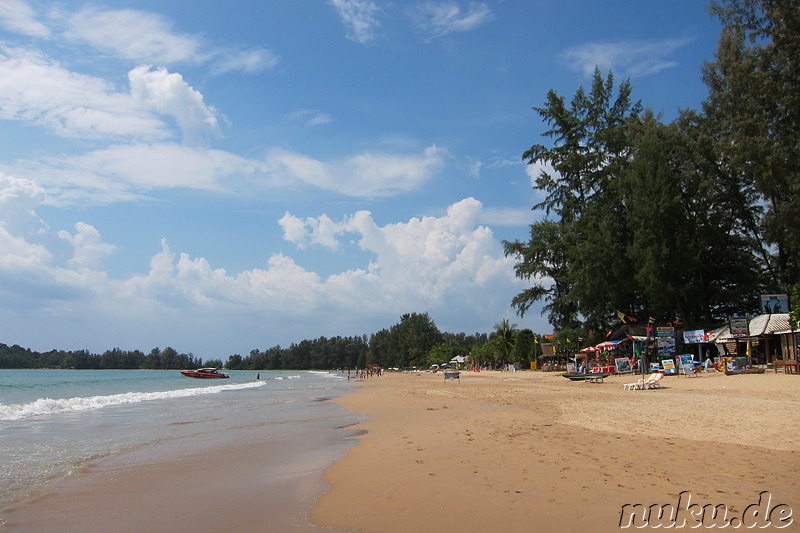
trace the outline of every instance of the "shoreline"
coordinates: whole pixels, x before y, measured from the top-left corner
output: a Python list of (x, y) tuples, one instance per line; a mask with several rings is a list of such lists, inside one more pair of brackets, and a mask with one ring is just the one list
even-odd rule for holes
[[(623, 505), (677, 505), (682, 493), (698, 505), (724, 505), (730, 517), (741, 517), (743, 511), (759, 501), (759, 492), (769, 491), (773, 506), (783, 502), (800, 514), (800, 458), (795, 431), (800, 425), (800, 377), (778, 374), (727, 376), (715, 372), (694, 378), (668, 376), (661, 390), (623, 391), (622, 385), (639, 377), (613, 376), (598, 384), (569, 382), (557, 374), (533, 372), (463, 372), (461, 382), (445, 382), (440, 374), (387, 374), (334, 401), (368, 417), (356, 427), (367, 433), (324, 473), (330, 488), (311, 510), (310, 521), (321, 526), (369, 532), (434, 531), (618, 531)], [(800, 516), (788, 530), (799, 527)]]
[[(361, 419), (358, 415), (324, 397), (303, 400), (314, 404), (311, 414), (297, 419), (268, 419), (261, 421), (258, 416), (232, 417), (230, 427), (221, 432), (199, 433), (165, 440), (95, 459), (76, 468), (71, 474), (51, 481), (0, 510), (0, 531), (21, 531), (41, 533), (71, 531), (102, 531), (129, 532), (152, 531), (241, 532), (275, 530), (318, 532), (320, 528), (308, 523), (308, 513), (314, 502), (329, 488), (323, 479), (324, 471), (351, 447), (359, 430), (350, 428)], [(242, 404), (241, 408), (250, 410), (260, 404)]]

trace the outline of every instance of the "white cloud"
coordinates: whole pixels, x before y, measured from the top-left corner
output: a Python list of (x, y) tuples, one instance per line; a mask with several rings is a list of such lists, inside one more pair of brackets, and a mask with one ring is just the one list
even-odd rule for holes
[(333, 6), (337, 11), (342, 21), (347, 28), (346, 37), (362, 44), (367, 44), (375, 39), (377, 30), (380, 25), (380, 23), (375, 16), (381, 11), (376, 2), (372, 0), (329, 0), (329, 4)]
[(186, 61), (198, 63), (206, 60), (207, 56), (201, 52), (202, 42), (198, 37), (190, 35), (178, 35), (173, 32), (170, 24), (164, 17), (151, 13), (133, 10), (116, 10), (102, 11), (94, 9), (85, 9), (69, 17), (67, 33), (65, 35), (69, 38), (86, 42), (100, 49), (112, 51), (124, 58), (141, 63), (169, 64), (182, 61)]
[(77, 270), (100, 270), (102, 266), (102, 260), (109, 255), (115, 250), (114, 246), (103, 242), (99, 232), (94, 226), (81, 222), (75, 224), (76, 234), (71, 234), (66, 231), (62, 230), (58, 232), (58, 236), (72, 246), (73, 250), (73, 254), (66, 265)]
[(0, 118), (30, 122), (44, 127), (63, 137), (98, 138), (132, 137), (138, 139), (161, 139), (170, 136), (167, 126), (158, 116), (173, 116), (182, 131), (185, 141), (195, 141), (204, 134), (217, 132), (217, 114), (214, 108), (205, 104), (202, 94), (187, 84), (180, 74), (170, 73), (164, 68), (154, 69), (143, 65), (129, 71), (130, 93), (119, 92), (105, 80), (68, 71), (58, 63), (37, 52), (0, 45)]
[(666, 39), (655, 41), (627, 41), (612, 43), (587, 43), (564, 50), (561, 55), (562, 60), (566, 62), (570, 68), (587, 76), (591, 76), (597, 67), (602, 71), (612, 70), (627, 77), (640, 77), (656, 73), (662, 70), (676, 66), (677, 62), (670, 58), (676, 51), (690, 43), (692, 39)]
[(492, 12), (488, 5), (484, 3), (471, 2), (468, 8), (464, 9), (456, 2), (440, 2), (428, 1), (416, 7), (412, 15), (416, 22), (417, 28), (426, 35), (429, 40), (450, 34), (470, 31), (480, 26), (492, 18)]
[(539, 161), (526, 165), (525, 170), (530, 180), (531, 186), (535, 187), (537, 179), (543, 174), (546, 174), (555, 178), (558, 179), (559, 175), (557, 171), (553, 168), (551, 164)]
[(310, 127), (330, 123), (333, 121), (332, 117), (327, 113), (307, 109), (289, 113), (285, 116), (289, 119), (295, 121), (303, 121), (305, 125)]
[(280, 56), (268, 49), (264, 48), (250, 48), (248, 49), (219, 51), (212, 67), (212, 74), (219, 75), (234, 71), (239, 71), (247, 73), (257, 73), (275, 68), (280, 61)]
[(520, 226), (526, 226), (532, 223), (534, 216), (530, 208), (484, 208), (480, 219), (481, 223), (487, 224), (493, 226), (507, 226), (511, 227)]
[(10, 120), (21, 120), (42, 126), (61, 136), (89, 138), (132, 136), (139, 138), (163, 138), (168, 136), (167, 128), (142, 102), (125, 93), (118, 92), (105, 80), (75, 73), (65, 69), (58, 63), (35, 51), (0, 45), (0, 118)]
[(202, 94), (194, 89), (185, 82), (180, 74), (168, 72), (166, 68), (159, 68), (155, 70), (148, 66), (139, 66), (130, 71), (128, 75), (131, 87), (131, 95), (136, 99), (162, 114), (173, 116), (182, 130), (185, 142), (193, 143), (204, 133), (217, 133), (216, 109), (206, 105)]
[(64, 205), (88, 201), (104, 203), (128, 200), (138, 197), (140, 193), (151, 190), (177, 187), (194, 189), (220, 191), (225, 190), (225, 181), (234, 177), (241, 178), (266, 173), (268, 169), (262, 161), (246, 159), (226, 151), (193, 147), (172, 143), (117, 145), (75, 156), (52, 157), (37, 161), (18, 161), (14, 172), (36, 179), (40, 186), (48, 192), (48, 203)]
[(0, 172), (0, 224), (14, 233), (28, 237), (45, 231), (46, 227), (43, 221), (36, 216), (35, 209), (45, 200), (45, 192), (40, 186), (29, 180), (16, 178)]
[(0, 4), (0, 26), (12, 31), (35, 37), (50, 37), (50, 31), (47, 27), (36, 19), (36, 13), (27, 3), (20, 0), (3, 0)]
[(199, 35), (176, 33), (168, 19), (155, 13), (128, 9), (124, 10), (104, 10), (87, 8), (68, 17), (68, 28), (64, 35), (69, 39), (85, 42), (99, 49), (110, 52), (122, 58), (141, 64), (170, 65), (183, 62), (197, 64), (210, 63), (211, 74), (220, 75), (234, 71), (257, 73), (274, 68), (280, 61), (279, 55), (264, 47), (237, 48), (230, 46), (216, 46)]
[(323, 162), (304, 155), (279, 149), (273, 150), (267, 160), (271, 167), (290, 176), (323, 189), (355, 197), (382, 197), (410, 191), (418, 188), (432, 177), (435, 170), (442, 166), (447, 151), (435, 146), (427, 147), (421, 155), (396, 155), (380, 153), (364, 153), (331, 162)]
[[(137, 336), (138, 348), (157, 343), (162, 333), (171, 342), (199, 346), (209, 342), (235, 350), (239, 337), (260, 338), (259, 344), (284, 342), (320, 335), (320, 329), (308, 329), (308, 324), (323, 324), (322, 330), (334, 335), (369, 333), (391, 324), (404, 312), (429, 311), (449, 331), (474, 331), (488, 327), (508, 311), (510, 299), (524, 285), (513, 276), (513, 259), (504, 256), (502, 247), (488, 227), (476, 225), (482, 210), (481, 203), (471, 198), (450, 205), (445, 216), (420, 218), (379, 226), (368, 211), (360, 211), (335, 222), (325, 215), (302, 220), (288, 213), (280, 221), (289, 240), (300, 245), (315, 243), (336, 250), (335, 240), (347, 236), (372, 258), (365, 263), (326, 277), (302, 267), (282, 252), (271, 256), (264, 267), (233, 274), (212, 266), (206, 259), (173, 252), (164, 239), (147, 272), (117, 280), (107, 277), (101, 262), (115, 248), (103, 242), (99, 231), (88, 223), (79, 223), (74, 234), (58, 231), (59, 241), (72, 246), (72, 255), (53, 253), (43, 243), (34, 243), (0, 225), (0, 291), (8, 301), (25, 301), (30, 313), (70, 323), (72, 331), (109, 331), (116, 344), (124, 341), (132, 319), (144, 326)], [(21, 201), (30, 203), (36, 192)], [(16, 196), (24, 195), (18, 182)], [(221, 331), (225, 338), (213, 338)], [(21, 313), (20, 321), (31, 315)]]
[(445, 216), (416, 218), (380, 227), (375, 223), (370, 212), (360, 211), (337, 222), (324, 215), (303, 220), (286, 213), (280, 222), (284, 229), (284, 237), (303, 249), (310, 244), (318, 244), (332, 250), (339, 249), (338, 238), (354, 238), (358, 246), (373, 257), (368, 266), (329, 277), (323, 287), (346, 287), (347, 291), (339, 291), (327, 297), (370, 308), (377, 312), (383, 308), (444, 309), (451, 301), (477, 312), (489, 286), (501, 287), (505, 295), (517, 284), (513, 277), (512, 260), (504, 257), (502, 247), (488, 227), (475, 225), (482, 214), (482, 204), (471, 197), (449, 206)]
[(303, 220), (286, 212), (278, 222), (284, 231), (284, 238), (302, 249), (306, 248), (311, 244), (319, 244), (333, 251), (338, 250), (339, 246), (338, 236), (344, 233), (347, 229), (341, 224), (336, 223), (325, 214), (317, 218), (309, 217)]

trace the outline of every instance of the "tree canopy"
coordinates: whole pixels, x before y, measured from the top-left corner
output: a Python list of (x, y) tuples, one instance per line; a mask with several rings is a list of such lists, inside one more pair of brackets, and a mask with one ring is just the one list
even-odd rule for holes
[(506, 254), (516, 257), (515, 275), (532, 283), (511, 301), (521, 316), (539, 301), (555, 330), (605, 328), (616, 321), (616, 312), (668, 321), (677, 316), (701, 326), (756, 309), (760, 292), (786, 292), (799, 281), (798, 262), (800, 255), (800, 106), (800, 70), (796, 64), (800, 55), (800, 3), (775, 0), (732, 0), (712, 3), (711, 9), (725, 23), (715, 61), (707, 63), (702, 74), (710, 93), (701, 110), (686, 109), (670, 124), (632, 99), (633, 87), (627, 79), (615, 87), (613, 74), (595, 71), (589, 91), (580, 86), (569, 102), (551, 89), (543, 106), (533, 108), (549, 129), (542, 134), (551, 144), (535, 144), (523, 153), (523, 160), (543, 168), (533, 187), (547, 196), (532, 208), (543, 212), (545, 218), (531, 225), (529, 240), (504, 242)]

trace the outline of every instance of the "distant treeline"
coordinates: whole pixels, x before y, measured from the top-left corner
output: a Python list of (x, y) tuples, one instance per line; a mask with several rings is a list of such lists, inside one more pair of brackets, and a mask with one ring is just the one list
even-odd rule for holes
[(147, 355), (139, 350), (127, 351), (116, 348), (106, 351), (102, 354), (93, 354), (86, 350), (73, 351), (53, 350), (41, 353), (15, 345), (10, 347), (0, 342), (0, 368), (12, 369), (33, 368), (79, 369), (194, 369), (203, 366), (223, 366), (220, 360), (207, 361), (204, 365), (203, 360), (190, 354), (180, 354), (172, 348), (168, 347), (164, 349), (154, 348)]
[[(426, 367), (434, 363), (440, 364), (449, 361), (455, 356), (473, 354), (476, 359), (493, 362), (515, 356), (509, 351), (504, 352), (497, 336), (478, 333), (471, 335), (441, 332), (427, 313), (411, 313), (402, 315), (400, 322), (388, 329), (383, 329), (369, 336), (321, 338), (303, 341), (285, 348), (275, 346), (264, 351), (252, 350), (248, 356), (230, 355), (224, 367), (231, 370), (243, 370), (316, 369), (327, 370), (364, 368), (368, 365), (376, 365), (382, 368)], [(520, 358), (525, 359), (531, 351), (532, 343), (524, 342), (526, 353)]]
[(116, 348), (95, 355), (85, 350), (73, 351), (53, 350), (41, 353), (15, 345), (0, 344), (0, 368), (123, 369), (194, 369), (204, 366), (226, 368), (230, 370), (328, 370), (364, 368), (368, 365), (377, 365), (383, 368), (425, 367), (450, 361), (454, 356), (468, 356), (476, 363), (496, 365), (511, 361), (524, 362), (537, 356), (533, 333), (529, 330), (518, 330), (506, 320), (502, 321), (491, 334), (479, 333), (472, 335), (441, 332), (427, 313), (410, 313), (402, 316), (398, 324), (368, 336), (339, 337), (304, 340), (287, 348), (276, 346), (262, 351), (254, 348), (247, 356), (236, 354), (228, 356), (226, 363), (216, 358), (206, 361), (191, 354), (181, 354), (172, 348), (154, 348), (147, 354), (139, 350), (127, 351)]

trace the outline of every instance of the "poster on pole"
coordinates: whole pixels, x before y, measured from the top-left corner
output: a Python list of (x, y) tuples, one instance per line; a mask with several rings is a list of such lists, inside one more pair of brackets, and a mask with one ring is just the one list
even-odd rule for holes
[(657, 345), (658, 353), (659, 357), (674, 357), (676, 354), (676, 346), (674, 338), (658, 338), (657, 341)]
[(683, 369), (684, 374), (693, 373), (694, 369), (693, 356), (692, 354), (683, 354), (678, 356), (680, 363), (682, 371)]
[(674, 374), (678, 373), (675, 367), (675, 362), (671, 359), (666, 359), (662, 361), (662, 365), (664, 370), (665, 375)]
[(706, 342), (705, 330), (699, 330), (684, 331), (684, 344), (698, 344)]
[(627, 358), (615, 358), (616, 373), (621, 374), (627, 373), (631, 373), (632, 371), (630, 360)]

